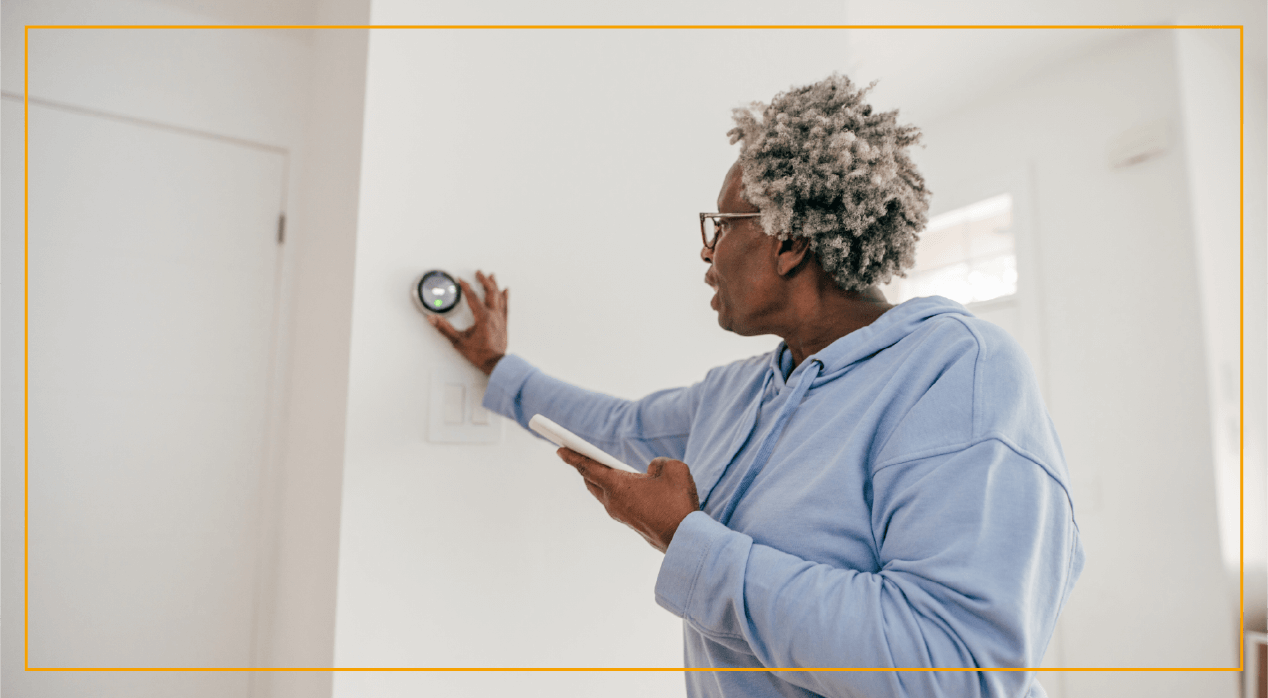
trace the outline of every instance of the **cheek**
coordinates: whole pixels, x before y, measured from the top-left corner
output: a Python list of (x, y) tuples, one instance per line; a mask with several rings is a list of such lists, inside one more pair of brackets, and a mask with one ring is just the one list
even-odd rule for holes
[(733, 284), (738, 275), (742, 273), (740, 262), (742, 255), (734, 248), (734, 244), (724, 246), (721, 240), (714, 255), (713, 261), (719, 277), (724, 277)]
[(746, 286), (753, 282), (754, 272), (751, 264), (747, 263), (747, 258), (744, 251), (734, 247), (724, 254), (721, 259), (715, 259), (715, 264), (718, 268), (719, 277), (725, 279), (732, 294), (744, 292)]

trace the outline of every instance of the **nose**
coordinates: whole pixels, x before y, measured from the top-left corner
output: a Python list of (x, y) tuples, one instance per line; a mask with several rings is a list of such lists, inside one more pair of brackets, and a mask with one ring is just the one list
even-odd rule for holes
[(712, 257), (713, 251), (706, 246), (702, 245), (702, 249), (700, 254), (701, 258), (705, 263), (712, 264)]

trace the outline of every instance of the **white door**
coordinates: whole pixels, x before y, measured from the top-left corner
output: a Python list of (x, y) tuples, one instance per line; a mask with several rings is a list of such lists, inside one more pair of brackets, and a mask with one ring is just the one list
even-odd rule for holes
[[(29, 666), (33, 667), (250, 667), (259, 568), (261, 487), (265, 466), (280, 247), (276, 238), (287, 162), (283, 152), (141, 124), (32, 104), (29, 112), (28, 365)], [(248, 673), (9, 673), (5, 692), (27, 696), (247, 696)], [(6, 221), (21, 198), (22, 178), (10, 176), (13, 157), (21, 152), (22, 106), (4, 100)]]

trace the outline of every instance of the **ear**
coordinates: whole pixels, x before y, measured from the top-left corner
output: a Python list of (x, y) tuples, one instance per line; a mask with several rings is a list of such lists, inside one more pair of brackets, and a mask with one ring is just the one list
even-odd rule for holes
[(788, 276), (797, 270), (808, 256), (809, 238), (796, 236), (778, 242), (776, 254), (776, 271), (781, 276)]

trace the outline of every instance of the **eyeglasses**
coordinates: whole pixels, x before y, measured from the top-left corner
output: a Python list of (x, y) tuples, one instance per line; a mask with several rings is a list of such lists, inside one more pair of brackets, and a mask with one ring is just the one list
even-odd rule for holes
[(719, 234), (723, 231), (722, 224), (727, 219), (735, 219), (760, 217), (762, 213), (709, 213), (703, 212), (699, 213), (702, 239), (705, 248), (712, 251), (716, 245)]

